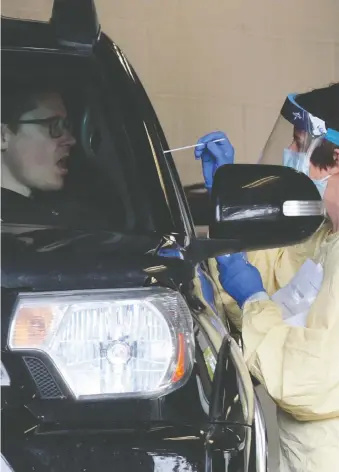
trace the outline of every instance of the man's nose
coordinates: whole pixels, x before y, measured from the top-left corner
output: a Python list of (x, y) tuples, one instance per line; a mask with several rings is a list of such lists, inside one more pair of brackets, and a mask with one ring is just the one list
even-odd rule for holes
[(76, 143), (76, 139), (69, 130), (65, 130), (64, 135), (64, 143), (69, 146), (71, 147), (75, 145)]

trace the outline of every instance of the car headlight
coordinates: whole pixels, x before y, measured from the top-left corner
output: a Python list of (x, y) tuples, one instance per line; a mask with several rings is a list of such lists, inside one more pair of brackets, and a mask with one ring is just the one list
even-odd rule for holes
[(0, 468), (1, 472), (13, 472), (13, 470), (1, 452), (0, 459)]
[(11, 324), (8, 345), (12, 351), (38, 351), (50, 359), (76, 399), (99, 397), (137, 397), (152, 398), (162, 396), (182, 386), (190, 376), (194, 360), (194, 344), (193, 323), (189, 308), (180, 294), (169, 289), (157, 288), (144, 288), (140, 289), (108, 290), (99, 291), (20, 294)]

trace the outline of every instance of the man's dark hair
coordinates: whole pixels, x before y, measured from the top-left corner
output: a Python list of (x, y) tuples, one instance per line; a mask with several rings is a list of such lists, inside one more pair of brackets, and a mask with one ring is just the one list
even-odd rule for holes
[[(311, 114), (325, 121), (327, 128), (331, 128), (339, 131), (339, 82), (323, 88), (313, 90), (309, 92), (301, 94), (296, 97), (296, 102)], [(338, 148), (338, 146), (328, 141), (324, 140), (319, 147), (314, 150), (311, 157), (311, 161), (313, 165), (321, 169), (325, 169), (328, 167), (333, 167), (337, 165), (336, 161), (334, 159), (334, 150)]]
[(310, 160), (314, 166), (320, 169), (325, 169), (337, 166), (338, 164), (334, 157), (334, 153), (335, 149), (338, 149), (338, 145), (335, 144), (326, 140), (322, 140), (324, 141), (314, 150), (310, 159)]
[(51, 93), (62, 93), (57, 88), (46, 84), (22, 85), (2, 84), (1, 97), (1, 122), (7, 124), (11, 131), (15, 133), (17, 132), (20, 125), (18, 122), (23, 114), (36, 108), (40, 100), (45, 96)]

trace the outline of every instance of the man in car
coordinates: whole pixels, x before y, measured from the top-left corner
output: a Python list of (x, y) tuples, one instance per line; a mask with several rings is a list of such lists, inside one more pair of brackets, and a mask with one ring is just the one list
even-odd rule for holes
[(66, 107), (60, 93), (52, 89), (44, 89), (36, 87), (4, 90), (2, 94), (1, 153), (1, 182), (2, 216), (3, 221), (13, 218), (14, 212), (18, 221), (28, 213), (39, 214), (42, 221), (52, 222), (58, 220), (58, 214), (46, 204), (37, 201), (35, 197), (36, 192), (44, 192), (61, 190), (64, 185), (64, 180), (67, 173), (67, 160), (76, 141), (70, 130)]
[[(62, 92), (52, 85), (47, 86), (38, 84), (21, 86), (2, 84), (1, 149), (1, 220), (6, 223), (39, 225), (78, 229), (112, 229), (112, 213), (116, 227), (123, 223), (123, 217), (119, 208), (112, 203), (109, 208), (113, 211), (109, 215), (95, 204), (84, 200), (70, 184), (69, 192), (62, 192), (68, 172), (69, 159), (76, 140), (72, 133), (69, 119)], [(81, 175), (76, 174), (77, 181), (81, 181)]]

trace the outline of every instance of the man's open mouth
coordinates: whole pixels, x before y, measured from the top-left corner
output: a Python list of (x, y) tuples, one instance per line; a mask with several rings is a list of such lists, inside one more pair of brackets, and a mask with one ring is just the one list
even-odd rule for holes
[(60, 170), (64, 173), (66, 173), (68, 171), (67, 164), (67, 158), (66, 156), (62, 158), (56, 163), (56, 164), (59, 170)]

